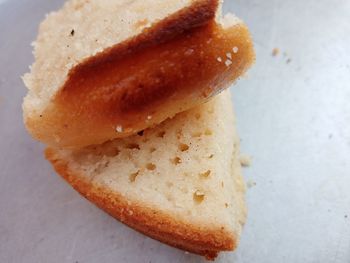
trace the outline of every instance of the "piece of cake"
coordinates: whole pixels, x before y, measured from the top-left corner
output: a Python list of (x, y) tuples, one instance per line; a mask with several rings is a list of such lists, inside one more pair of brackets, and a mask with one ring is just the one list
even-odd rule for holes
[(254, 60), (254, 53), (250, 36), (247, 27), (238, 19), (232, 15), (221, 17), (219, 0), (136, 0), (132, 1), (120, 0), (69, 0), (60, 11), (49, 14), (40, 26), (38, 38), (34, 44), (35, 61), (31, 68), (31, 72), (24, 76), (24, 81), (29, 90), (23, 105), (25, 125), (33, 137), (51, 146), (68, 147), (80, 147), (95, 144), (99, 144), (111, 139), (130, 136), (142, 130), (156, 125), (178, 113), (203, 103), (227, 87), (247, 70)]
[(48, 148), (46, 152), (47, 159), (51, 162), (58, 173), (82, 195), (117, 219), (135, 229), (153, 238), (178, 248), (205, 256), (208, 259), (214, 259), (220, 251), (229, 251), (236, 248), (246, 216), (244, 197), (245, 188), (242, 180), (239, 156), (239, 141), (235, 128), (235, 122), (229, 90), (225, 91), (211, 101), (189, 111), (178, 114), (175, 118), (166, 121), (154, 128), (145, 130), (137, 135), (121, 139), (116, 139), (106, 143), (77, 150)]

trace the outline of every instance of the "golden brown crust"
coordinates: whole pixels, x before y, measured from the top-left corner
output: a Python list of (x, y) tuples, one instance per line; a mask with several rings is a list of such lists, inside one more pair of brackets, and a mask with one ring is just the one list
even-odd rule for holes
[(118, 220), (138, 231), (151, 237), (174, 247), (200, 255), (204, 256), (209, 260), (214, 260), (220, 251), (230, 251), (236, 248), (238, 241), (234, 234), (222, 228), (216, 229), (204, 229), (194, 225), (176, 219), (172, 216), (155, 209), (148, 207), (144, 204), (131, 201), (122, 196), (112, 192), (104, 187), (95, 185), (89, 181), (84, 177), (69, 169), (65, 160), (60, 159), (53, 149), (46, 149), (46, 157), (52, 164), (57, 172), (76, 190), (83, 196)]
[[(217, 0), (203, 0), (161, 21), (136, 37), (119, 44), (87, 60), (76, 67), (69, 73), (69, 77), (63, 88), (58, 92), (50, 105), (44, 112), (30, 115), (26, 120), (27, 127), (36, 138), (52, 146), (69, 147), (79, 147), (94, 144), (99, 144), (111, 139), (128, 136), (144, 129), (155, 125), (176, 114), (206, 101), (210, 97), (227, 87), (247, 70), (254, 60), (254, 53), (248, 29), (242, 24), (225, 29), (215, 23), (215, 14), (218, 4)], [(226, 60), (228, 51), (232, 57), (232, 64), (227, 67)], [(240, 52), (233, 54), (232, 48), (237, 47)], [(220, 56), (222, 61), (217, 60)]]

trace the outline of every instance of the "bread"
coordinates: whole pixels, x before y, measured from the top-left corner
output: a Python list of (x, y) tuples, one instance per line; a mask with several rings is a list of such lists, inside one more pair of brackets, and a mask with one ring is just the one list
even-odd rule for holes
[(97, 146), (91, 146), (78, 150), (49, 148), (46, 152), (47, 159), (51, 162), (58, 173), (82, 195), (117, 219), (135, 229), (153, 238), (178, 248), (204, 256), (208, 259), (214, 259), (220, 251), (228, 251), (236, 248), (246, 216), (244, 197), (245, 188), (242, 179), (239, 158), (239, 141), (235, 130), (234, 119), (229, 91), (225, 91), (210, 102), (178, 115), (174, 118), (132, 137), (114, 140)]
[(227, 87), (247, 70), (254, 60), (254, 54), (248, 29), (241, 21), (232, 15), (225, 18), (218, 12), (219, 0), (128, 0), (69, 0), (60, 11), (49, 14), (40, 27), (38, 38), (34, 44), (35, 63), (31, 66), (31, 72), (24, 76), (24, 81), (29, 90), (23, 104), (25, 123), (30, 133), (37, 139), (53, 147), (81, 147), (94, 144), (99, 144), (111, 139), (129, 136), (172, 117), (176, 114), (200, 104)]

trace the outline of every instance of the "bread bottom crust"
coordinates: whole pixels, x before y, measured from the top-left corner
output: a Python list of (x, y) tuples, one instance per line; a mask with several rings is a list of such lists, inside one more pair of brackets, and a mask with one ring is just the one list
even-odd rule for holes
[(47, 158), (52, 164), (57, 173), (62, 177), (77, 191), (84, 197), (115, 218), (126, 225), (152, 238), (177, 248), (196, 254), (203, 256), (209, 260), (214, 260), (220, 251), (233, 251), (237, 246), (238, 242), (238, 238), (235, 233), (230, 232), (222, 227), (218, 228), (206, 229), (177, 219), (173, 216), (165, 213), (141, 203), (131, 201), (119, 194), (112, 191), (106, 187), (93, 184), (88, 179), (77, 172), (69, 169), (67, 161), (60, 158), (53, 149), (47, 149), (45, 153)]

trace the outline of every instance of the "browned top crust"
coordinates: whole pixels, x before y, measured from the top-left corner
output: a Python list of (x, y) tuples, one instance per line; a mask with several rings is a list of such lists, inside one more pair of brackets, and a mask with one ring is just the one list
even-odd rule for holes
[(125, 137), (155, 125), (178, 113), (196, 106), (227, 87), (247, 70), (254, 60), (254, 53), (248, 29), (242, 24), (235, 25), (230, 28), (224, 28), (215, 22), (215, 15), (218, 5), (218, 0), (209, 0), (205, 1), (197, 1), (191, 6), (159, 22), (136, 37), (116, 45), (88, 59), (71, 70), (67, 80), (44, 113), (39, 116), (29, 116), (25, 122), (34, 137), (52, 146), (67, 147), (79, 147), (94, 144), (99, 144), (114, 138)]

